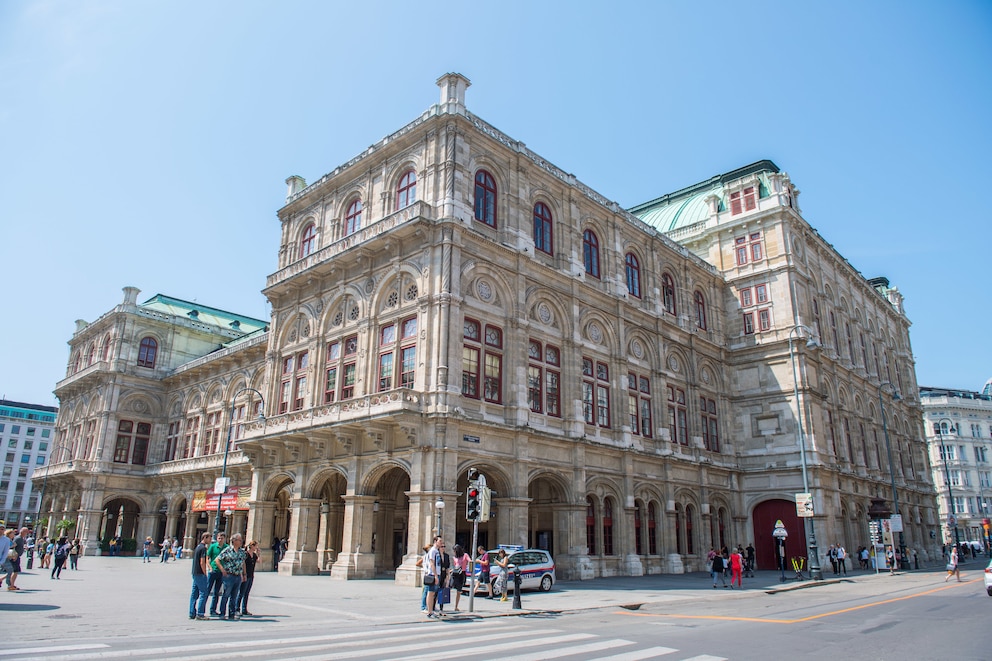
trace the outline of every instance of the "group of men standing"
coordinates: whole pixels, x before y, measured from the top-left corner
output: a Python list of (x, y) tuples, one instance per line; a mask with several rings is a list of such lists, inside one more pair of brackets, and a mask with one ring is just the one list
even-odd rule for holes
[(228, 545), (225, 533), (217, 533), (215, 541), (211, 542), (211, 534), (205, 531), (193, 553), (192, 574), (192, 588), (189, 607), (189, 619), (207, 620), (206, 609), (207, 596), (211, 596), (210, 615), (218, 619), (238, 620), (244, 615), (253, 615), (247, 609), (248, 597), (253, 583), (254, 571), (258, 556), (258, 544), (253, 541), (245, 549), (243, 537), (240, 533), (233, 534)]
[(845, 548), (840, 544), (832, 544), (829, 548), (827, 554), (832, 566), (833, 574), (836, 575), (840, 573), (846, 576), (846, 563), (847, 553)]

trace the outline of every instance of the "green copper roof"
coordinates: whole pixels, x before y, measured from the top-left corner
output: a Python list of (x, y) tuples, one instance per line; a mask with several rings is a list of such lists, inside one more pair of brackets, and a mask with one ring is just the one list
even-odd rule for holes
[(236, 330), (246, 334), (267, 328), (267, 322), (237, 314), (163, 295), (158, 294), (139, 305), (140, 307), (179, 317), (183, 316), (201, 323), (231, 330)]
[(770, 160), (762, 160), (684, 188), (631, 208), (628, 211), (663, 233), (686, 227), (707, 220), (710, 216), (710, 207), (706, 199), (713, 194), (719, 198), (719, 210), (724, 211), (727, 207), (727, 202), (724, 198), (723, 191), (726, 183), (757, 173), (761, 184), (759, 188), (759, 197), (767, 196), (768, 185), (767, 174), (780, 172), (779, 168)]

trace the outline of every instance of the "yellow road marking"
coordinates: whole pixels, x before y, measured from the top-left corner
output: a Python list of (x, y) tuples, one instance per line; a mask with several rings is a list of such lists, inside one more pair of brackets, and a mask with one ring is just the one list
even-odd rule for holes
[[(668, 613), (655, 614), (626, 611), (620, 611), (616, 614), (645, 617), (663, 617), (681, 619), (692, 619), (751, 622), (781, 624), (795, 624), (878, 606), (915, 598), (958, 587), (953, 585), (946, 585), (915, 594), (878, 601), (801, 618), (789, 619), (763, 618), (732, 616), (702, 615), (692, 615)], [(963, 584), (972, 583), (975, 579), (962, 581)]]

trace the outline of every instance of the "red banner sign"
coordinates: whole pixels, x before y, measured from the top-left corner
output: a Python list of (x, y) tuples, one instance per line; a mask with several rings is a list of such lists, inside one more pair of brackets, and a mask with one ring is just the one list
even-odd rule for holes
[(221, 511), (229, 510), (249, 510), (248, 503), (250, 492), (250, 487), (230, 486), (223, 494), (219, 495), (212, 489), (194, 491), (192, 507), (193, 511), (217, 511), (219, 502)]

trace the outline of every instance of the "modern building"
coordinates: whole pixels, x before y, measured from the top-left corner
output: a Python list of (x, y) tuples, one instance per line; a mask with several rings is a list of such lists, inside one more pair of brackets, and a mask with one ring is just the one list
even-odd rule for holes
[(33, 527), (37, 516), (40, 485), (34, 486), (31, 479), (35, 468), (44, 465), (48, 459), (58, 409), (54, 407), (17, 402), (0, 399), (0, 445), (3, 449), (2, 476), (0, 476), (0, 520), (8, 526), (24, 526)]
[(942, 530), (941, 541), (946, 543), (979, 542), (987, 548), (989, 530), (986, 526), (992, 510), (992, 411), (992, 378), (981, 392), (928, 387), (921, 387), (920, 392), (933, 475), (933, 481), (936, 486)]
[[(549, 549), (566, 579), (699, 570), (710, 547), (754, 543), (762, 567), (775, 566), (774, 523), (786, 524), (788, 556), (805, 556), (807, 529), (797, 516), (797, 493), (812, 494), (811, 528), (821, 545), (868, 543), (868, 504), (881, 497), (904, 516), (906, 542), (926, 557), (938, 547), (928, 533), (938, 522), (902, 294), (882, 277), (868, 281), (803, 219), (792, 179), (769, 160), (757, 162), (626, 210), (472, 113), (464, 106), (468, 79), (449, 73), (439, 79), (440, 103), (311, 184), (293, 175), (279, 219), (278, 269), (266, 279), (271, 319), (255, 320), (161, 296), (138, 305), (136, 289), (126, 287), (124, 302), (92, 323), (79, 322), (71, 341), (67, 377), (59, 383), (58, 440), (75, 460), (48, 467), (51, 510), (78, 517), (84, 539), (178, 535), (188, 544), (214, 526), (244, 531), (268, 549), (274, 536), (288, 540), (280, 571), (361, 578), (394, 573), (398, 582), (415, 583), (417, 552), (437, 529), (467, 546), (473, 529), (464, 517), (468, 469), (479, 469), (494, 492), (495, 518), (478, 526), (480, 544), (513, 543)], [(221, 473), (232, 478), (222, 497), (211, 490)]]

